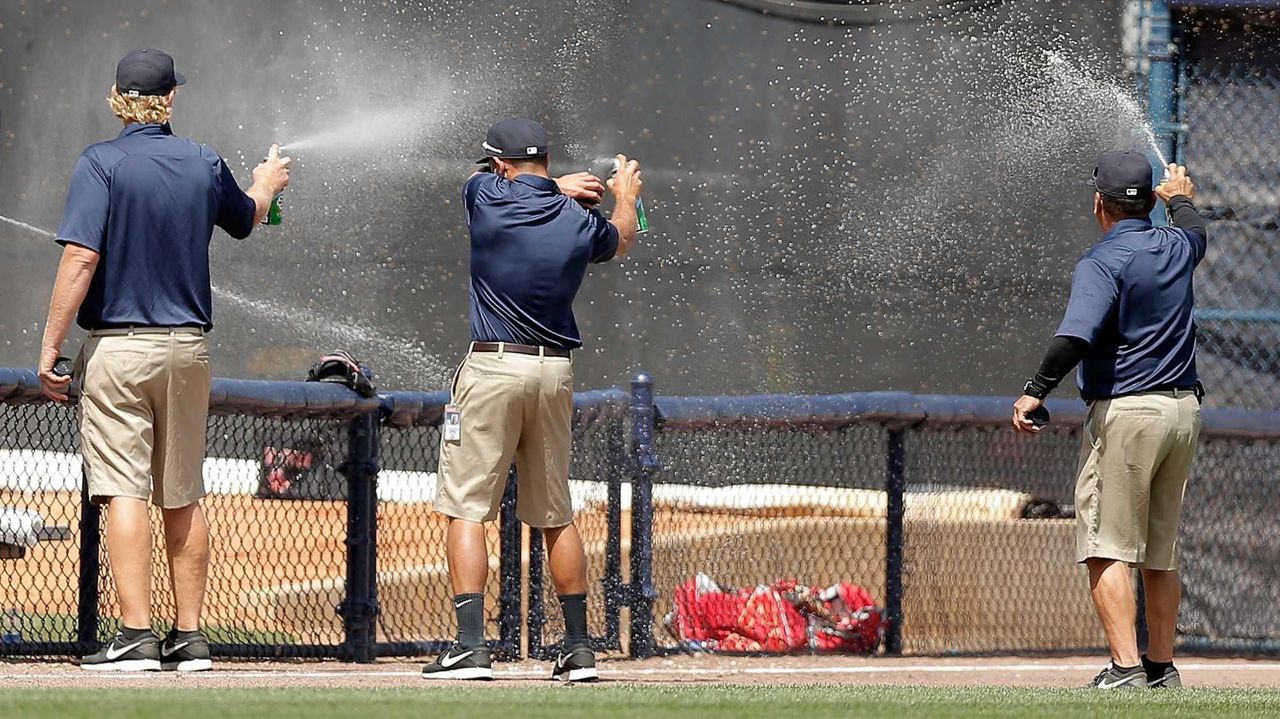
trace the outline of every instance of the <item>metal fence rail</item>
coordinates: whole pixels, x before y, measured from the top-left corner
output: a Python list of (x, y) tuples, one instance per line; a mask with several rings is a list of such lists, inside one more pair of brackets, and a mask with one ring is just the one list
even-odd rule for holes
[[(1009, 399), (880, 394), (682, 398), (656, 396), (652, 379), (641, 375), (630, 388), (576, 394), (571, 483), (591, 579), (590, 626), (597, 648), (639, 656), (696, 649), (672, 630), (675, 589), (701, 573), (724, 585), (749, 587), (785, 579), (822, 587), (841, 581), (866, 588), (887, 619), (879, 652), (914, 654), (1062, 651), (1103, 646), (1073, 554), (1072, 483), (1083, 404), (1065, 399), (1049, 403), (1055, 422), (1033, 439), (1007, 429)], [(215, 380), (208, 436), (207, 509), (215, 544), (205, 622), (219, 656), (372, 658), (433, 654), (452, 636), (453, 619), (443, 553), (444, 521), (431, 510), (444, 393), (389, 393), (367, 400), (335, 385)], [(0, 655), (79, 655), (108, 636), (115, 605), (99, 536), (99, 512), (83, 499), (73, 408), (46, 404), (30, 371), (0, 370), (0, 507), (36, 511), (48, 524), (35, 544), (0, 559)], [(1280, 539), (1270, 529), (1280, 463), (1280, 412), (1206, 408), (1203, 441), (1188, 494), (1182, 546), (1185, 594), (1180, 640), (1198, 651), (1269, 653), (1280, 647), (1274, 607), (1280, 598)], [(500, 571), (490, 581), (489, 638), (501, 656), (545, 656), (562, 631), (539, 534), (525, 532), (513, 515), (517, 482), (511, 482), (491, 543), (500, 549)], [(157, 524), (157, 621), (170, 612)]]

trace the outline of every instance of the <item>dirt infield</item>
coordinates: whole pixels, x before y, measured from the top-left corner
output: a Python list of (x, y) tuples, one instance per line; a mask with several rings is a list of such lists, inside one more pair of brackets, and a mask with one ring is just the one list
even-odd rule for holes
[[(662, 685), (766, 684), (847, 685), (1069, 687), (1082, 686), (1094, 676), (1104, 660), (1099, 657), (898, 659), (842, 657), (749, 658), (710, 656), (684, 656), (638, 661), (620, 659), (601, 662), (602, 682)], [(419, 677), (420, 660), (386, 660), (364, 666), (334, 662), (284, 663), (227, 661), (218, 663), (212, 672), (188, 675), (152, 673), (140, 674), (104, 674), (87, 672), (69, 664), (37, 662), (0, 662), (0, 688), (37, 687), (165, 687), (188, 688), (295, 687), (408, 688), (429, 685)], [(1280, 662), (1187, 658), (1178, 663), (1187, 686), (1233, 688), (1280, 687)], [(549, 682), (550, 664), (526, 661), (496, 665), (500, 686), (514, 682), (535, 685)]]

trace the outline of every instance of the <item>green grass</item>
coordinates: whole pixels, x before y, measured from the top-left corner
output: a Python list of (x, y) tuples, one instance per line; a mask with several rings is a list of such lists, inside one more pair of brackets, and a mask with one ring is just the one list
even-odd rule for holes
[(1253, 717), (1280, 716), (1280, 691), (1199, 689), (1102, 693), (1088, 690), (1047, 690), (1041, 689), (723, 686), (667, 687), (605, 685), (525, 688), (494, 685), (380, 689), (36, 689), (0, 690), (2, 716), (38, 719), (186, 718), (252, 716), (272, 718), (345, 719), (358, 715), (387, 719), (434, 716), (515, 717), (522, 719), (660, 719), (664, 717), (696, 717), (700, 719), (745, 719), (865, 717), (1013, 717), (1035, 719), (1046, 717), (1122, 717), (1126, 719), (1184, 717)]
[[(63, 614), (23, 613), (22, 618), (24, 640), (30, 642), (46, 641), (53, 642), (75, 641), (77, 637), (77, 618), (72, 615)], [(272, 645), (298, 643), (298, 638), (286, 633), (250, 630), (232, 626), (208, 625), (203, 628), (211, 642), (243, 643)], [(154, 628), (160, 633), (167, 631), (168, 625), (156, 624)], [(114, 624), (109, 620), (104, 620), (103, 626), (114, 631)]]

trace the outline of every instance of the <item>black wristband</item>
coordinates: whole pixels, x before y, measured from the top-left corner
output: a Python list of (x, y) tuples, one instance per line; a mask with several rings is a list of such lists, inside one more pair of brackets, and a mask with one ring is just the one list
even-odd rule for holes
[(1046, 398), (1053, 388), (1045, 386), (1038, 376), (1036, 378), (1028, 379), (1024, 385), (1022, 394), (1042, 400)]

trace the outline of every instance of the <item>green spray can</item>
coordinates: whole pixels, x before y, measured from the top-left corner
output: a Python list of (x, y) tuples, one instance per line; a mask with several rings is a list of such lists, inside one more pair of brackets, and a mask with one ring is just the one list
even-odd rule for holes
[[(641, 234), (649, 232), (649, 225), (645, 211), (642, 198), (637, 197), (636, 202), (637, 226), (637, 233)], [(612, 162), (612, 167), (610, 175), (613, 176), (620, 168), (620, 162), (615, 158)]]
[[(261, 222), (264, 225), (281, 225), (283, 221), (283, 216), (280, 202), (282, 193), (273, 196), (267, 213)], [(263, 163), (267, 162), (270, 158), (264, 156)]]
[(283, 221), (283, 217), (280, 202), (282, 194), (278, 194), (273, 197), (266, 216), (262, 219), (262, 224), (267, 225), (281, 225)]

